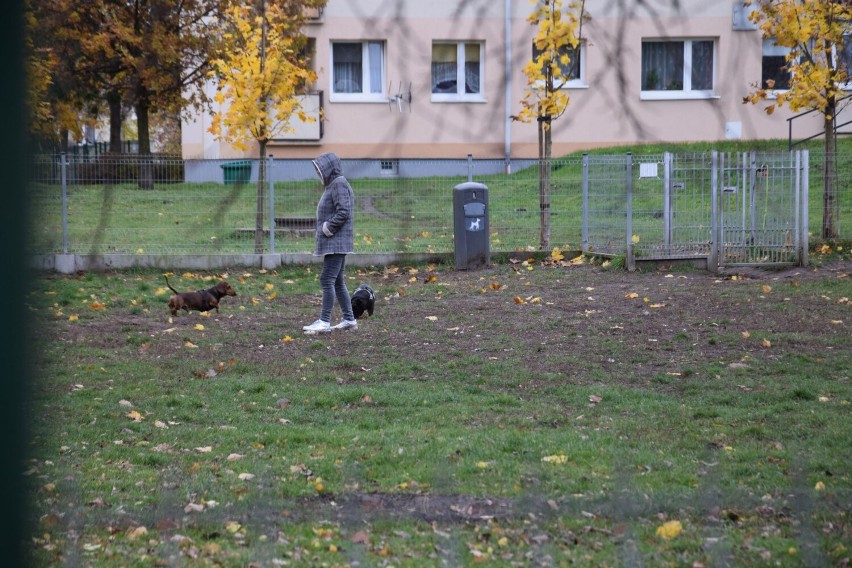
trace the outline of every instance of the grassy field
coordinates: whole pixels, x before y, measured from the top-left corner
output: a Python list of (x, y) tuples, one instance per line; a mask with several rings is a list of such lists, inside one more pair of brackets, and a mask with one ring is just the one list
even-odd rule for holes
[(517, 257), (482, 271), (458, 272), (443, 266), (389, 266), (350, 272), (349, 286), (368, 281), (378, 292), (377, 312), (354, 331), (306, 337), (300, 329), (319, 313), (318, 276), (310, 266), (271, 271), (177, 274), (169, 278), (178, 289), (197, 290), (225, 277), (240, 295), (223, 299), (221, 313), (168, 315), (163, 275), (149, 271), (38, 277), (27, 300), (38, 329), (34, 342), (38, 379), (33, 387), (31, 446), (25, 470), (32, 512), (28, 548), (36, 566), (447, 566), (479, 564), (503, 566), (803, 566), (844, 565), (851, 559), (852, 447), (849, 338), (852, 256), (836, 248), (814, 256), (815, 268), (721, 276), (675, 266), (631, 274), (596, 264)]
[[(107, 185), (70, 185), (68, 197), (68, 245), (70, 253), (183, 254), (245, 253), (253, 251), (256, 199), (256, 185), (224, 185), (216, 183), (158, 183), (153, 190), (139, 190), (133, 182)], [(453, 248), (452, 188), (467, 177), (352, 179), (357, 201), (356, 252), (451, 252)], [(539, 245), (539, 198), (537, 166), (505, 175), (476, 176), (476, 180), (488, 186), (493, 251), (507, 252)], [(551, 244), (567, 248), (579, 248), (582, 227), (581, 154), (562, 157), (554, 164)], [(41, 183), (33, 187), (34, 214), (32, 245), (35, 253), (63, 252), (62, 201), (58, 185)], [(689, 145), (653, 145), (600, 150), (592, 153), (621, 155), (630, 150), (639, 162), (642, 156), (660, 156), (663, 152), (702, 153), (715, 149), (725, 152), (752, 150), (775, 151), (786, 150), (786, 141), (769, 141), (758, 143), (725, 143)], [(313, 217), (319, 192), (317, 181), (276, 183), (274, 212), (276, 217)], [(810, 180), (810, 227), (812, 233), (819, 236), (822, 224), (822, 173), (819, 158), (819, 142), (808, 145), (812, 154)], [(634, 210), (652, 213), (661, 209), (661, 180), (636, 180)], [(311, 252), (314, 244), (312, 234), (284, 230), (276, 235), (276, 252)], [(852, 181), (841, 175), (839, 190), (842, 238), (851, 238), (843, 220), (852, 216)], [(852, 140), (843, 140), (838, 153), (841, 157), (840, 172), (852, 168)], [(642, 231), (650, 239), (660, 237), (662, 221), (649, 217)], [(610, 199), (623, 206), (624, 197), (615, 190)], [(622, 214), (612, 224), (621, 237)]]

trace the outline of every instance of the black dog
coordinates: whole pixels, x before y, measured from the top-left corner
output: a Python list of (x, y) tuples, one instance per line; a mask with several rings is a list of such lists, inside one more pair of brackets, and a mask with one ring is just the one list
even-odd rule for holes
[(374, 311), (375, 295), (374, 290), (368, 285), (362, 283), (354, 292), (351, 296), (351, 302), (354, 315), (356, 319), (360, 318), (366, 310), (371, 317)]

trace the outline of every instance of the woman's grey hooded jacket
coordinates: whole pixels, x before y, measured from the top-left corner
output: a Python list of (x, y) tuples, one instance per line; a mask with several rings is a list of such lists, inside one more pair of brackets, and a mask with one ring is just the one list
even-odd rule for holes
[(353, 252), (354, 244), (354, 194), (350, 185), (343, 175), (341, 161), (335, 153), (325, 153), (316, 158), (313, 163), (325, 188), (317, 207), (315, 256), (322, 256), (328, 254), (347, 254)]

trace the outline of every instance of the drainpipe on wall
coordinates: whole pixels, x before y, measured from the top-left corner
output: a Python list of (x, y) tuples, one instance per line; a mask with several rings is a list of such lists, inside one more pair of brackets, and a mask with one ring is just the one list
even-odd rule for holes
[(511, 46), (512, 42), (511, 25), (511, 0), (505, 0), (505, 108), (505, 138), (504, 143), (505, 165), (505, 174), (511, 173), (511, 131), (512, 121), (511, 116), (512, 102), (511, 97), (512, 55)]

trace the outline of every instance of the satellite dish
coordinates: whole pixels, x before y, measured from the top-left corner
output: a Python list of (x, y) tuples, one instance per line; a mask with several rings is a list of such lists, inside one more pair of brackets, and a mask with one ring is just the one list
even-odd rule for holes
[[(389, 97), (388, 101), (389, 107), (389, 111), (393, 111), (393, 103), (396, 103), (397, 108), (400, 113), (403, 111), (404, 104), (408, 103), (409, 112), (411, 112), (411, 102), (412, 98), (411, 91), (411, 83), (409, 83), (408, 90), (403, 92), (403, 85), (400, 80), (396, 94)], [(388, 89), (388, 93), (390, 93), (392, 89), (392, 83), (389, 83)]]

